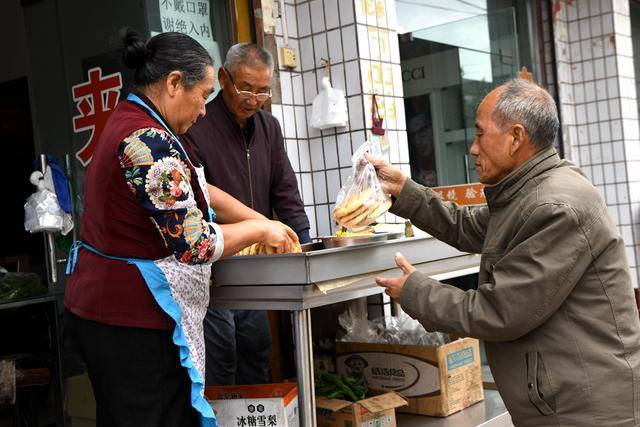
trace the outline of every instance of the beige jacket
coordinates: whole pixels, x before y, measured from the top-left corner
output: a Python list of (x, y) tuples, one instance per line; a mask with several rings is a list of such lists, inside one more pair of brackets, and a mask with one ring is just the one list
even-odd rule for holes
[(401, 303), (403, 309), (428, 329), (463, 334), (485, 340), (487, 357), (498, 388), (515, 424), (519, 426), (628, 426), (640, 424), (640, 325), (629, 273), (624, 243), (601, 197), (576, 166), (559, 158), (553, 148), (542, 151), (497, 184), (485, 188), (488, 207), (462, 207), (440, 200), (433, 191), (409, 180), (392, 208), (392, 212), (406, 218), (435, 237), (463, 251), (482, 254), (478, 288), (465, 292), (415, 272), (409, 277), (403, 289)]

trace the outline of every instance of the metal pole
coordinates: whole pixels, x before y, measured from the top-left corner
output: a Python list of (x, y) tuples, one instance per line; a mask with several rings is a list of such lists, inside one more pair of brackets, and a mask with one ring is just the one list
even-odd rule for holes
[(78, 229), (76, 219), (76, 196), (74, 192), (73, 178), (74, 176), (72, 168), (72, 163), (70, 154), (65, 154), (65, 171), (67, 178), (69, 182), (69, 193), (71, 201), (71, 213), (74, 226), (73, 227), (72, 232), (73, 242), (75, 243), (78, 239)]
[(317, 425), (315, 405), (315, 384), (314, 371), (313, 348), (313, 338), (311, 320), (311, 310), (309, 309), (304, 310), (306, 319), (307, 327), (307, 340), (308, 348), (307, 352), (308, 356), (309, 376), (309, 380), (310, 386), (309, 393), (311, 397), (310, 402), (312, 423), (311, 425), (315, 427)]
[(310, 347), (309, 310), (296, 310), (294, 313), (294, 324), (296, 369), (298, 386), (300, 422), (301, 426), (306, 427), (315, 427), (315, 405), (313, 387), (313, 373), (312, 354)]
[[(47, 232), (45, 235), (45, 249), (47, 256), (47, 262), (49, 274), (50, 283), (53, 284), (57, 283), (57, 262), (55, 250), (55, 244), (54, 237), (52, 233)], [(40, 164), (43, 175), (46, 173), (47, 162), (47, 158), (45, 154), (40, 154)]]

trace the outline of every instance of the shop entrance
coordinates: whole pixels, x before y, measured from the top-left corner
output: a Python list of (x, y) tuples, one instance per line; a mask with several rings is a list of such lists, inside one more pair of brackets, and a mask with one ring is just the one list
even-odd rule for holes
[(492, 88), (517, 74), (519, 67), (518, 43), (514, 7), (504, 9), (410, 32), (399, 36), (401, 62), (412, 179), (424, 185), (435, 186), (463, 184), (477, 181), (473, 158), (470, 158), (469, 151), (475, 133), (474, 124), (475, 111), (480, 101)]
[(2, 217), (2, 241), (6, 244), (0, 245), (0, 265), (10, 271), (30, 271), (39, 273), (44, 282), (47, 276), (44, 264), (44, 249), (41, 234), (33, 235), (24, 230), (24, 212), (23, 207), (28, 196), (34, 192), (36, 188), (28, 181), (33, 168), (33, 162), (35, 158), (34, 140), (32, 128), (27, 77), (0, 83), (0, 139), (2, 143), (5, 159), (3, 163), (5, 181), (2, 187), (3, 212)]

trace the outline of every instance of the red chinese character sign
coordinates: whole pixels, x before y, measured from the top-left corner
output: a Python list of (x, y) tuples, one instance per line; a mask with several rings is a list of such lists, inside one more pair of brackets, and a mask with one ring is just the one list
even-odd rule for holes
[(88, 81), (72, 86), (72, 94), (80, 115), (73, 116), (73, 129), (75, 133), (91, 131), (87, 143), (76, 153), (76, 157), (85, 167), (89, 164), (93, 155), (96, 144), (103, 130), (107, 120), (113, 111), (119, 99), (122, 86), (122, 77), (120, 72), (102, 77), (102, 67), (95, 67), (88, 70)]
[(478, 183), (468, 184), (448, 186), (436, 187), (432, 188), (439, 196), (442, 200), (455, 202), (459, 205), (477, 205), (486, 204), (486, 200), (483, 189), (485, 185)]

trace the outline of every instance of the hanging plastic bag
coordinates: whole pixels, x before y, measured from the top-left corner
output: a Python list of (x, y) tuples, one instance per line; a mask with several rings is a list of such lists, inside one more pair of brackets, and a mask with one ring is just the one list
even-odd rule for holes
[(345, 127), (348, 121), (348, 115), (345, 95), (343, 91), (338, 89), (332, 88), (328, 78), (324, 77), (322, 80), (320, 93), (315, 98), (313, 102), (312, 111), (310, 122), (311, 127), (320, 130), (336, 127)]
[(62, 210), (54, 193), (46, 188), (43, 174), (38, 171), (31, 173), (30, 182), (37, 187), (37, 191), (30, 196), (24, 206), (25, 212), (25, 220), (24, 222), (25, 230), (32, 233), (41, 232), (61, 232), (64, 236), (73, 228), (73, 223), (71, 215), (67, 214)]
[(378, 143), (367, 141), (357, 149), (352, 158), (352, 173), (339, 191), (333, 213), (335, 219), (338, 224), (346, 228), (361, 227), (368, 225), (388, 210), (392, 203), (390, 197), (383, 192), (375, 170), (372, 164), (365, 159), (364, 154), (368, 153), (374, 157), (381, 158), (383, 154)]

